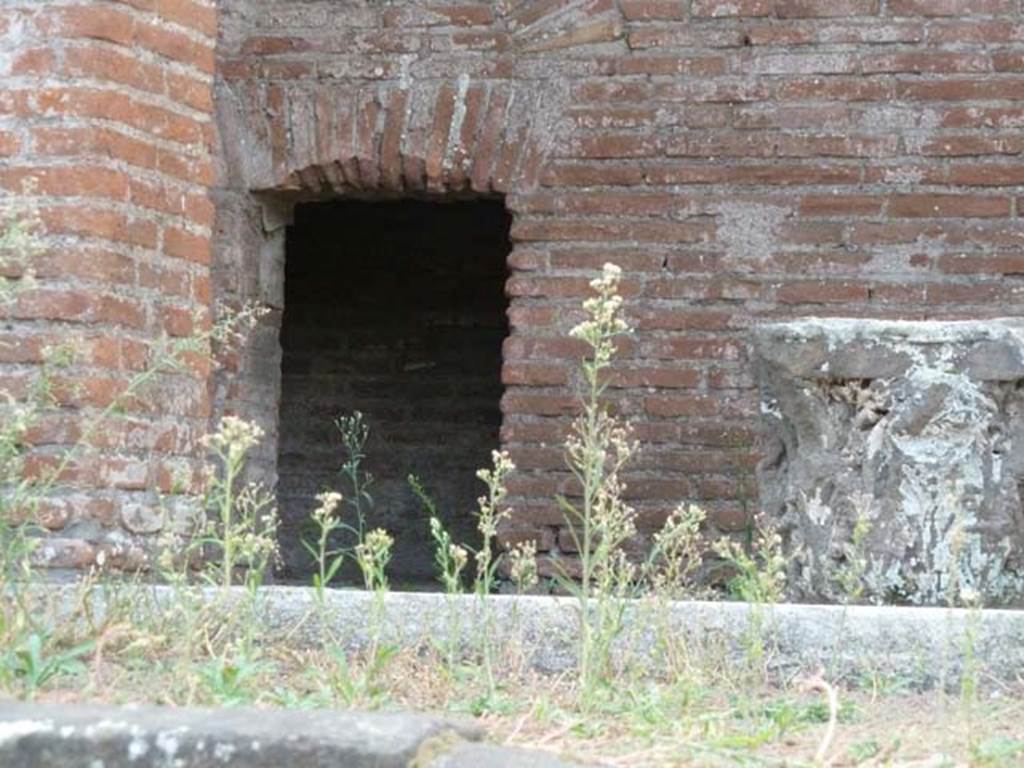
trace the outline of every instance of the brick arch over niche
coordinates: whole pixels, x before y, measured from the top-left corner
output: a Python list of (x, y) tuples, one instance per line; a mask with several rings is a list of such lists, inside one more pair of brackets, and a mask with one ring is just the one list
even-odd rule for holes
[[(503, 193), (513, 189), (535, 187), (550, 126), (536, 125), (535, 118), (546, 96), (528, 93), (502, 81), (473, 83), (467, 75), (452, 83), (446, 82), (412, 92), (400, 87), (382, 94), (380, 99), (357, 105), (360, 111), (352, 116), (335, 114), (317, 117), (315, 154), (310, 146), (297, 151), (294, 162), (313, 161), (291, 172), (276, 189), (298, 189), (315, 194), (445, 195)], [(353, 143), (346, 146), (350, 120)]]
[[(214, 286), (227, 301), (257, 298), (272, 309), (237, 368), (223, 377), (218, 386), (218, 409), (243, 412), (262, 422), (269, 435), (255, 468), (262, 477), (277, 478), (282, 354), (280, 340), (285, 294), (282, 284), (288, 228), (294, 221), (295, 207), (311, 201), (346, 200), (385, 201), (404, 199), (433, 201), (500, 200), (514, 217), (520, 200), (538, 189), (550, 149), (567, 140), (569, 91), (566, 81), (545, 77), (540, 59), (526, 66), (534, 73), (524, 78), (512, 58), (506, 56), (453, 68), (413, 62), (399, 51), (385, 61), (362, 61), (363, 74), (324, 79), (315, 67), (274, 63), (277, 52), (315, 48), (321, 44), (261, 35), (240, 41), (236, 56), (224, 51), (218, 95), (224, 184), (219, 199), (220, 222), (216, 244)], [(506, 22), (513, 49), (536, 56), (546, 49), (568, 49), (621, 35), (619, 13), (601, 3), (578, 3), (578, 13), (555, 13), (551, 23), (541, 15)], [(569, 374), (566, 366), (530, 362), (528, 348), (512, 337), (506, 341), (501, 377), (507, 388), (500, 405), (506, 414), (517, 410), (522, 398), (514, 390), (539, 383), (549, 388), (567, 384)], [(513, 277), (505, 289), (513, 298), (507, 324), (514, 338), (519, 322), (554, 321), (553, 309), (532, 307), (532, 287)], [(514, 225), (507, 267), (531, 269), (542, 257), (529, 242), (517, 243)], [(512, 531), (512, 538), (536, 537), (545, 551), (555, 543), (554, 527), (533, 525)], [(386, 23), (402, 23), (426, 11), (385, 11)], [(529, 493), (531, 480), (512, 489)], [(221, 38), (232, 39), (230, 20)], [(551, 511), (541, 504), (546, 523)], [(459, 11), (474, 14), (482, 8)]]
[[(573, 0), (551, 3), (510, 2), (453, 4), (400, 3), (388, 6), (308, 0), (288, 6), (278, 0), (253, 3), (223, 0), (218, 99), (227, 186), (252, 190), (304, 189), (405, 193), (506, 192), (535, 188), (548, 151), (567, 137), (570, 82), (553, 74), (544, 57), (550, 51), (571, 55), (574, 49), (623, 39), (623, 18), (612, 0)], [(453, 28), (462, 32), (434, 37), (431, 32)]]
[(502, 193), (535, 188), (545, 153), (556, 138), (565, 100), (564, 89), (556, 87), (529, 87), (504, 80), (474, 80), (465, 74), (453, 79), (409, 85), (382, 85), (352, 91), (343, 87), (288, 88), (263, 83), (241, 90), (244, 106), (236, 101), (236, 111), (225, 127), (227, 162), (241, 175), (240, 182), (256, 193), (311, 195), (366, 194), (373, 196), (478, 193)]
[[(536, 188), (545, 155), (558, 134), (561, 114), (564, 111), (565, 89), (518, 87), (505, 80), (474, 81), (466, 74), (433, 83), (388, 85), (354, 92), (345, 88), (287, 89), (263, 85), (244, 91), (250, 108), (237, 111), (225, 122), (222, 109), (224, 153), (244, 190), (220, 190), (214, 283), (221, 297), (230, 302), (256, 299), (272, 309), (235, 368), (222, 373), (217, 387), (217, 410), (243, 413), (261, 422), (268, 435), (253, 468), (256, 476), (277, 481), (286, 524), (282, 530), (288, 576), (301, 577), (301, 549), (290, 545), (298, 540), (294, 510), (302, 501), (295, 501), (295, 458), (286, 468), (281, 452), (295, 441), (281, 428), (282, 404), (291, 397), (281, 381), (289, 356), (282, 356), (282, 339), (289, 334), (284, 284), (289, 248), (301, 240), (288, 232), (296, 223), (296, 210), (311, 203), (449, 204), (450, 209), (466, 209), (468, 229), (474, 229), (473, 213), (468, 207), (479, 200), (478, 219), (494, 220), (496, 230), (469, 234), (461, 247), (486, 253), (502, 249), (496, 308), (500, 309), (502, 331), (491, 342), (497, 356), (507, 333), (506, 303), (501, 296), (510, 264), (534, 258), (530, 249), (511, 250), (507, 223), (500, 220), (514, 213), (516, 195)], [(497, 420), (491, 428), (488, 416), (477, 420), (482, 436), (468, 449), (475, 466), (459, 466), (460, 478), (424, 477), (444, 505), (446, 491), (458, 486), (453, 492), (468, 514), (479, 491), (473, 468), (486, 464), (490, 447), (499, 447), (501, 380), (529, 375), (514, 365), (497, 366), (493, 375), (499, 390), (491, 395)], [(431, 562), (419, 563), (398, 532), (395, 569), (399, 578), (430, 579)], [(471, 521), (451, 519), (453, 532), (466, 542), (474, 535)], [(488, 308), (458, 322), (490, 324)], [(466, 279), (494, 271), (468, 266)], [(394, 483), (380, 489), (384, 498), (395, 496)], [(238, 107), (237, 91), (222, 100)], [(467, 436), (436, 435), (440, 442)], [(494, 293), (490, 282), (479, 291), (489, 296)], [(461, 400), (470, 382), (453, 394)], [(495, 218), (495, 206), (508, 212)], [(440, 472), (453, 472), (442, 461)]]

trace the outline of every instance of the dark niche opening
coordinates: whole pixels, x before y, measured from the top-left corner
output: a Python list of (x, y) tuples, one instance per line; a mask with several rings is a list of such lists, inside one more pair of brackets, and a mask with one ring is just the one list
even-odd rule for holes
[[(456, 540), (475, 543), (474, 502), (483, 490), (474, 472), (490, 463), (490, 452), (499, 444), (502, 343), (508, 332), (505, 294), (510, 218), (501, 200), (474, 201), (322, 202), (299, 204), (286, 238), (285, 305), (281, 334), (283, 356), (278, 455), (278, 493), (283, 578), (306, 580), (314, 567), (300, 540), (315, 536), (308, 523), (318, 493), (332, 488), (348, 495), (351, 489), (338, 472), (345, 457), (334, 421), (340, 415), (362, 412), (370, 428), (364, 467), (375, 477), (369, 491), (373, 504), (367, 515), (367, 528), (383, 527), (396, 539), (389, 574), (395, 586), (432, 583), (435, 573), (427, 516), (406, 481), (410, 472), (421, 478)], [(342, 519), (354, 523), (352, 510), (345, 506)], [(357, 573), (348, 567), (342, 577), (352, 579)]]

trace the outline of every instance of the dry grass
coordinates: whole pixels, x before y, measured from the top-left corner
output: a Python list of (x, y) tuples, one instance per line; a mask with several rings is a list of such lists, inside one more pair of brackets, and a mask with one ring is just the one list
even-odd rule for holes
[[(936, 692), (920, 693), (835, 689), (839, 706), (832, 712), (823, 691), (798, 680), (788, 687), (750, 686), (726, 670), (672, 680), (626, 679), (610, 681), (589, 711), (580, 711), (575, 681), (570, 675), (548, 676), (533, 671), (513, 652), (502, 655), (497, 692), (492, 695), (480, 666), (464, 662), (451, 671), (433, 649), (387, 651), (386, 663), (375, 665), (369, 655), (346, 657), (346, 671), (339, 669), (338, 651), (255, 647), (232, 658), (230, 644), (216, 654), (200, 653), (185, 675), (177, 659), (167, 654), (167, 639), (148, 635), (134, 626), (109, 626), (81, 674), (60, 677), (37, 696), (46, 700), (175, 705), (395, 709), (433, 712), (478, 719), (496, 742), (547, 750), (586, 764), (610, 766), (732, 766), (736, 765), (839, 766), (1024, 766), (1024, 691), (1019, 687), (990, 687), (983, 698), (967, 709), (959, 697)], [(219, 659), (237, 667), (237, 677), (223, 685), (210, 676)]]

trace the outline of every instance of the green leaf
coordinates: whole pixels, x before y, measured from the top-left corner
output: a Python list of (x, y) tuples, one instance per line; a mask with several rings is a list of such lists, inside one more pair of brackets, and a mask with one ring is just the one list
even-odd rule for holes
[(344, 555), (338, 555), (330, 564), (325, 574), (327, 582), (330, 582), (334, 577), (342, 564), (344, 559)]

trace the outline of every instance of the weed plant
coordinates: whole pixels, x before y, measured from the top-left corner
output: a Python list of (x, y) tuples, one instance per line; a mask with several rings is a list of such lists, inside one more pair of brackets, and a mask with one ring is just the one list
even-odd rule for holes
[(369, 425), (360, 410), (349, 414), (338, 417), (335, 421), (335, 426), (340, 435), (345, 456), (340, 472), (341, 480), (347, 485), (345, 501), (352, 509), (355, 520), (355, 526), (342, 525), (354, 536), (355, 546), (362, 544), (366, 533), (367, 519), (375, 502), (369, 491), (374, 481), (373, 476), (362, 467), (366, 456), (366, 447), (370, 433)]
[[(765, 613), (783, 595), (785, 560), (778, 535), (762, 520), (749, 546), (725, 539), (709, 551), (732, 570), (731, 593), (753, 607), (746, 656), (758, 675), (735, 683), (728, 656), (707, 639), (694, 644), (676, 636), (669, 618), (669, 602), (697, 594), (697, 575), (708, 556), (704, 511), (682, 503), (652, 535), (644, 556), (630, 549), (638, 534), (636, 513), (625, 500), (623, 472), (638, 449), (629, 426), (616, 412), (607, 386), (614, 376), (616, 341), (630, 331), (618, 291), (622, 273), (610, 263), (592, 283), (594, 293), (572, 335), (582, 344), (580, 408), (564, 450), (577, 487), (558, 500), (579, 557), (577, 573), (556, 558), (557, 582), (575, 606), (578, 669), (554, 678), (540, 674), (494, 622), (493, 602), (504, 577), (520, 596), (539, 587), (536, 543), (527, 540), (502, 552), (497, 543), (508, 511), (506, 486), (515, 466), (499, 451), (478, 475), (484, 489), (477, 506), (478, 549), (453, 540), (422, 483), (410, 477), (410, 486), (428, 511), (438, 577), (447, 599), (446, 638), (411, 648), (397, 645), (387, 631), (388, 569), (393, 543), (391, 533), (372, 525), (372, 477), (364, 471), (369, 425), (358, 412), (336, 422), (345, 452), (338, 490), (324, 490), (310, 516), (315, 536), (304, 543), (315, 567), (312, 582), (320, 633), (314, 643), (264, 642), (260, 597), (275, 557), (276, 510), (267, 491), (247, 480), (246, 462), (263, 436), (256, 424), (226, 415), (205, 442), (211, 464), (193, 526), (165, 530), (147, 576), (168, 585), (160, 591), (114, 579), (98, 568), (69, 593), (41, 589), (34, 559), (42, 541), (39, 518), (74, 458), (91, 447), (126, 403), (144, 396), (151, 382), (237, 341), (260, 317), (256, 308), (245, 308), (194, 337), (156, 343), (148, 367), (127, 383), (118, 402), (87, 420), (80, 440), (45, 473), (26, 473), (30, 430), (54, 405), (49, 383), (54, 367), (67, 364), (63, 351), (53, 351), (27, 398), (4, 397), (0, 410), (0, 691), (27, 698), (85, 698), (175, 704), (382, 708), (392, 706), (470, 713), (484, 718), (494, 736), (508, 743), (565, 752), (576, 760), (611, 765), (899, 765), (899, 753), (934, 754), (936, 745), (904, 728), (898, 742), (890, 734), (896, 722), (931, 706), (897, 691), (871, 699), (816, 677), (799, 685), (772, 686), (765, 677), (771, 629)], [(1014, 766), (1024, 759), (1024, 743), (1014, 729), (1024, 711), (1015, 696), (998, 709), (983, 700), (976, 661), (977, 621), (964, 637), (960, 716), (970, 723), (959, 751), (972, 766)], [(356, 648), (328, 630), (328, 589), (349, 557), (370, 594), (367, 647)], [(0, 233), (0, 255), (9, 251), (0, 300), (15, 301), (35, 247), (29, 227), (8, 224)], [(631, 609), (656, 636), (661, 674), (632, 673), (625, 617)], [(855, 600), (865, 556), (856, 531), (847, 553), (851, 569), (838, 581)], [(460, 626), (467, 599), (473, 601), (474, 641), (464, 645)], [(961, 588), (961, 600), (981, 611)]]

